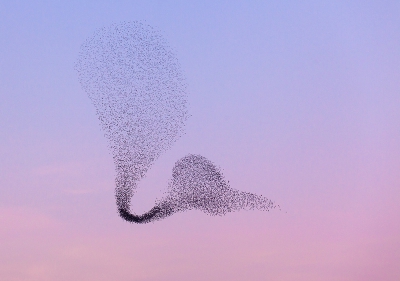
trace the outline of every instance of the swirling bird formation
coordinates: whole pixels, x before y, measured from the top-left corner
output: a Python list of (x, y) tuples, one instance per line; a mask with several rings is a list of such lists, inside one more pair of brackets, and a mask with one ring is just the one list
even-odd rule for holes
[(184, 132), (185, 123), (189, 116), (187, 108), (187, 87), (177, 58), (159, 31), (146, 24), (139, 22), (123, 22), (99, 29), (83, 43), (75, 66), (81, 85), (92, 101), (111, 150), (116, 170), (116, 188), (115, 195), (119, 215), (128, 222), (145, 223), (162, 219), (175, 213), (193, 209), (197, 209), (211, 215), (221, 215), (242, 209), (255, 209), (267, 211), (277, 207), (272, 201), (262, 196), (232, 189), (217, 166), (203, 156), (190, 154), (177, 161), (173, 169), (171, 179), (164, 197), (156, 202), (151, 210), (141, 215), (137, 215), (131, 212), (131, 199), (137, 188), (139, 181), (144, 178), (149, 169), (162, 153), (168, 149)]

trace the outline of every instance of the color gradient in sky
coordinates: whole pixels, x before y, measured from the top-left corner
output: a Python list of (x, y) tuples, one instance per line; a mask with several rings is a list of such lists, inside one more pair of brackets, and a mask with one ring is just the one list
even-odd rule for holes
[[(400, 23), (400, 1), (122, 1), (5, 1), (0, 4), (0, 280), (18, 281), (117, 280), (149, 281), (256, 280), (311, 281), (316, 280), (395, 281), (400, 279)], [(186, 126), (186, 133), (154, 164), (132, 199), (132, 208), (137, 214), (149, 210), (166, 189), (175, 161), (190, 153), (202, 155), (220, 166), (232, 188), (264, 195), (279, 204), (282, 210), (233, 212), (223, 216), (208, 216), (198, 210), (179, 213), (159, 222), (142, 225), (129, 224), (118, 216), (114, 199), (115, 173), (112, 158), (94, 108), (79, 83), (74, 66), (81, 45), (88, 36), (101, 27), (124, 21), (138, 20), (158, 28), (174, 50), (186, 77), (190, 116)]]

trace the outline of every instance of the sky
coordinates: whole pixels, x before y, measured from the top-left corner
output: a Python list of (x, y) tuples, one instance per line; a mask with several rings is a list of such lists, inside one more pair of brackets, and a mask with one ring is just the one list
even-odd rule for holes
[[(12, 281), (28, 280), (91, 281), (121, 280), (144, 281), (222, 280), (241, 281), (281, 280), (285, 281), (342, 280), (400, 280), (400, 64), (400, 1), (238, 1), (119, 0), (109, 1), (14, 1), (2, 0), (0, 6), (0, 279)], [(180, 213), (158, 222), (142, 225), (127, 223), (118, 216), (114, 200), (115, 174), (112, 158), (92, 104), (80, 85), (74, 66), (81, 45), (95, 30), (121, 21), (142, 21), (160, 30), (175, 52), (187, 81), (190, 117), (184, 134), (152, 167), (132, 200), (132, 209), (138, 213), (149, 210), (166, 189), (175, 161), (190, 153), (203, 155), (220, 166), (233, 188), (263, 195), (280, 205), (281, 209), (268, 212), (244, 211), (213, 217), (198, 211)]]

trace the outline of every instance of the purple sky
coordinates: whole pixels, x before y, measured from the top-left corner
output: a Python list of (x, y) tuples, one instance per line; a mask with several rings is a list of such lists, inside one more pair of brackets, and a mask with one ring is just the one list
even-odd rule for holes
[[(278, 280), (283, 281), (344, 280), (355, 281), (400, 281), (400, 1), (225, 1), (6, 1), (0, 4), (0, 280), (66, 281), (73, 280), (193, 281), (212, 280), (248, 281)], [(118, 217), (114, 200), (114, 166), (93, 107), (80, 85), (73, 67), (81, 44), (95, 30), (116, 22), (140, 20), (160, 29), (175, 51), (187, 78), (191, 116), (184, 136), (155, 163), (132, 201), (133, 211), (138, 213), (149, 210), (165, 190), (174, 162), (189, 153), (200, 154), (220, 165), (233, 188), (262, 194), (280, 204), (282, 211), (243, 211), (220, 217), (210, 217), (198, 211), (177, 214), (162, 221), (145, 225), (131, 225)]]

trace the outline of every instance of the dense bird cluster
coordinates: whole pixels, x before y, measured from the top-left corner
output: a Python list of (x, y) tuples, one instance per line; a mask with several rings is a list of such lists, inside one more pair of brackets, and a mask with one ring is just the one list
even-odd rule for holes
[(87, 39), (82, 46), (75, 66), (82, 86), (94, 105), (111, 150), (116, 169), (116, 201), (120, 216), (129, 222), (144, 223), (164, 218), (174, 213), (194, 209), (198, 209), (212, 215), (222, 215), (228, 212), (244, 209), (253, 209), (268, 210), (275, 207), (272, 201), (260, 196), (232, 189), (225, 180), (220, 170), (210, 160), (198, 155), (188, 155), (178, 161), (175, 165), (170, 183), (164, 198), (156, 202), (155, 207), (143, 215), (132, 214), (130, 210), (130, 202), (139, 182), (159, 156), (170, 147), (182, 135), (185, 123), (188, 117), (186, 84), (177, 59), (171, 49), (158, 31), (148, 25), (138, 22), (125, 22), (100, 29)]

